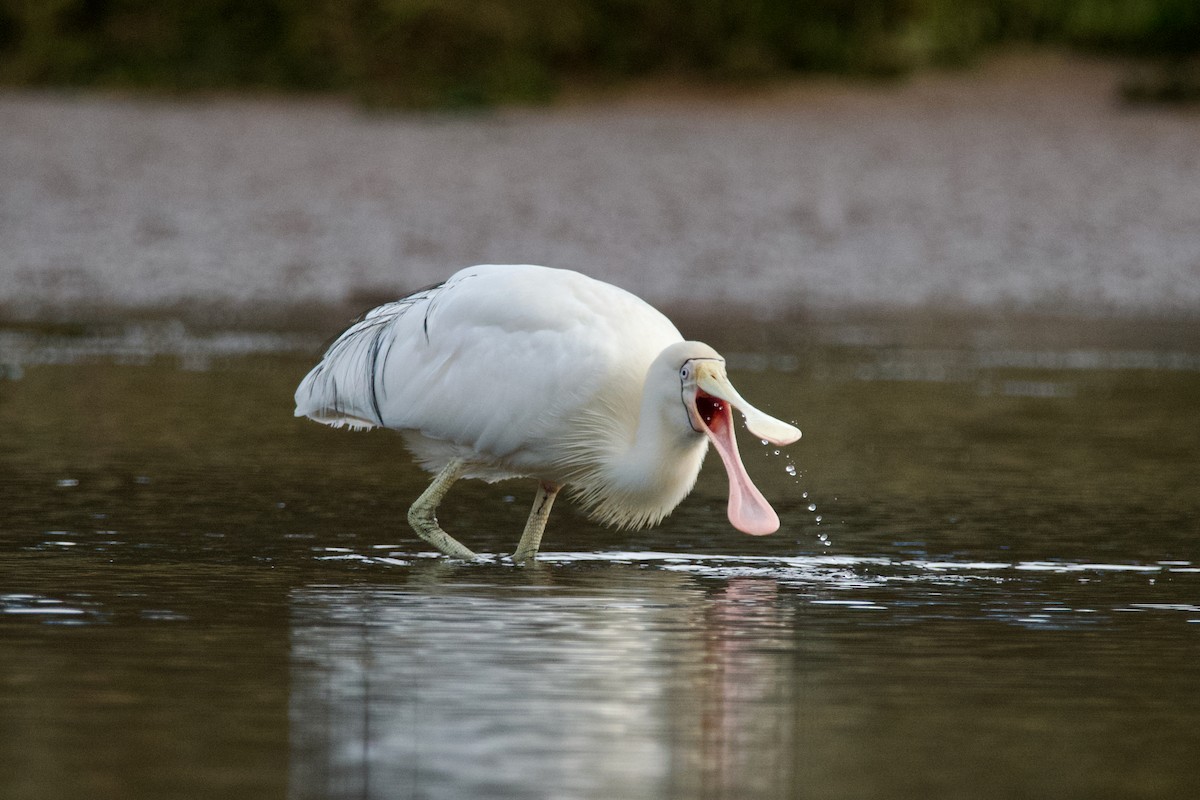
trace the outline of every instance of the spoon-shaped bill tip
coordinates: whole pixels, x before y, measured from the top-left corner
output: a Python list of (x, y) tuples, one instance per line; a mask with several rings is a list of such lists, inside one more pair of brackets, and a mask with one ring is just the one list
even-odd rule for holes
[(801, 438), (801, 431), (794, 426), (764, 413), (747, 402), (737, 391), (722, 372), (707, 372), (701, 375), (697, 382), (698, 387), (707, 394), (725, 401), (739, 410), (745, 419), (747, 428), (752, 434), (773, 444), (782, 446), (790, 444)]
[(747, 428), (754, 435), (773, 444), (782, 446), (793, 443), (801, 438), (802, 434), (800, 430), (792, 425), (765, 414), (752, 407), (740, 406), (739, 410), (743, 413)]

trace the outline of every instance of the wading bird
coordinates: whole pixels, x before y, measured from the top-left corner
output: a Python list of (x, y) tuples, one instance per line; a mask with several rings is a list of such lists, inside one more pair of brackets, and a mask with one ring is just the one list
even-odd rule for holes
[(572, 271), (525, 265), (485, 265), (463, 269), (441, 284), (374, 309), (338, 337), (297, 388), (295, 413), (335, 427), (390, 428), (400, 432), (419, 464), (437, 477), (409, 509), (408, 520), (418, 535), (447, 555), (470, 560), (475, 554), (440, 528), (435, 513), (448, 488), (461, 477), (492, 481), (524, 477), (539, 482), (534, 504), (513, 558), (519, 564), (535, 557), (553, 502), (563, 487), (599, 522), (632, 529), (655, 524), (672, 511), (693, 488), (710, 440), (724, 462), (730, 485), (727, 517), (735, 528), (753, 535), (777, 531), (780, 520), (749, 478), (739, 456), (730, 406), (738, 408), (754, 436), (781, 446), (798, 440), (801, 431), (754, 408), (740, 396), (728, 379), (723, 358), (708, 345), (685, 340), (664, 315), (631, 293)]

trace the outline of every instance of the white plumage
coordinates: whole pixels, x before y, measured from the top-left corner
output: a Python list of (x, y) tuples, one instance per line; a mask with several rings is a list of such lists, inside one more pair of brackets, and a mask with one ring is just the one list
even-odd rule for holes
[(540, 490), (515, 559), (521, 562), (535, 555), (554, 496), (564, 486), (600, 521), (633, 528), (655, 523), (675, 508), (693, 487), (710, 438), (717, 444), (731, 476), (730, 519), (738, 527), (752, 533), (771, 532), (779, 521), (746, 476), (733, 441), (728, 403), (738, 406), (755, 434), (784, 445), (800, 437), (798, 430), (747, 405), (727, 382), (721, 357), (705, 344), (686, 341), (665, 316), (629, 292), (574, 272), (543, 267), (486, 265), (462, 269), (444, 283), (374, 309), (342, 334), (297, 388), (295, 414), (338, 427), (386, 427), (400, 431), (419, 463), (439, 476), (409, 512), (410, 521), (421, 536), (451, 555), (470, 558), (474, 554), (439, 528), (433, 513), (449, 485), (461, 476), (492, 481), (518, 477), (537, 478)]

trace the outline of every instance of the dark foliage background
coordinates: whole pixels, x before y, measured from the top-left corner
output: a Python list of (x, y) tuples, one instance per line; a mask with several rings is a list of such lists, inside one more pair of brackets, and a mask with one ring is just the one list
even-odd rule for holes
[(612, 83), (643, 76), (670, 75), (689, 79), (746, 81), (813, 71), (879, 76), (897, 75), (929, 65), (965, 65), (992, 47), (1010, 43), (1039, 43), (1155, 59), (1182, 88), (1200, 50), (1200, 2), (1193, 0), (646, 0), (71, 0), (0, 0), (0, 84), (90, 86), (165, 90), (248, 89), (349, 92), (368, 102), (421, 106), (445, 106), (545, 100), (570, 81)]

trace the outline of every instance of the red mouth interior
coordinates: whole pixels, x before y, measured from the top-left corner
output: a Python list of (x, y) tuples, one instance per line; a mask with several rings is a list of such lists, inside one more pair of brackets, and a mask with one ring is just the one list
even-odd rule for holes
[(725, 403), (718, 399), (698, 391), (694, 402), (697, 412), (707, 427), (712, 430), (715, 421), (723, 421), (728, 417), (724, 414), (725, 408)]

